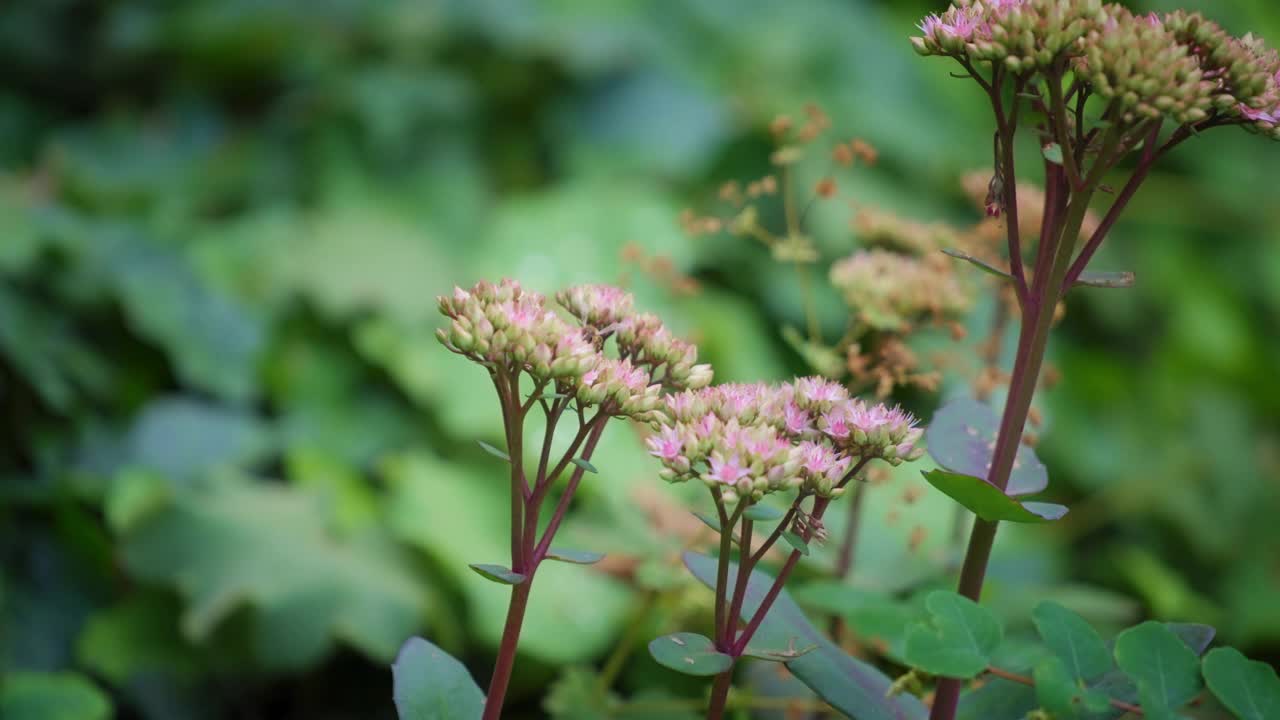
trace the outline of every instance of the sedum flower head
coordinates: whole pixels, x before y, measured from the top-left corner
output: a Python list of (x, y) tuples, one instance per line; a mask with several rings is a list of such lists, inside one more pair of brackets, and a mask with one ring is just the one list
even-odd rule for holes
[(646, 440), (650, 453), (664, 466), (659, 475), (671, 483), (696, 479), (721, 491), (728, 503), (749, 497), (753, 502), (772, 492), (796, 489), (826, 497), (839, 496), (846, 475), (860, 460), (878, 458), (894, 464), (919, 458), (923, 451), (916, 447), (921, 435), (914, 418), (898, 408), (866, 404), (849, 396), (845, 387), (821, 378), (802, 378), (784, 385), (724, 384), (666, 396), (657, 433)]
[(962, 313), (968, 309), (971, 299), (950, 266), (938, 256), (913, 257), (877, 249), (858, 252), (832, 265), (830, 281), (842, 294), (847, 303), (868, 326), (884, 330), (902, 330), (917, 319), (929, 315), (952, 315)]
[(1048, 66), (1063, 54), (1074, 55), (1079, 53), (1086, 34), (1098, 19), (1102, 6), (1100, 0), (960, 0), (941, 13), (926, 17), (919, 25), (923, 35), (912, 39), (913, 45), (919, 54), (963, 57), (975, 61), (1001, 62), (1016, 71)]
[(1250, 33), (1242, 37), (1234, 37), (1199, 13), (1177, 11), (1162, 17), (1161, 23), (1198, 63), (1215, 109), (1230, 116), (1239, 117), (1249, 127), (1280, 140), (1280, 55), (1260, 38)]
[[(597, 406), (607, 413), (651, 422), (661, 403), (661, 391), (703, 388), (711, 382), (711, 367), (696, 363), (696, 347), (674, 337), (655, 316), (635, 314), (633, 297), (616, 287), (601, 285), (576, 286), (557, 293), (557, 300), (570, 319), (554, 312), (543, 295), (523, 289), (517, 281), (505, 279), (496, 284), (482, 280), (469, 290), (455, 288), (452, 294), (438, 298), (439, 309), (450, 321), (448, 328), (437, 329), (437, 337), (447, 348), (484, 366), (493, 373), (514, 376), (525, 373), (539, 386), (554, 385), (555, 392), (574, 398), (580, 408)], [(616, 338), (612, 354), (605, 348), (610, 337)]]

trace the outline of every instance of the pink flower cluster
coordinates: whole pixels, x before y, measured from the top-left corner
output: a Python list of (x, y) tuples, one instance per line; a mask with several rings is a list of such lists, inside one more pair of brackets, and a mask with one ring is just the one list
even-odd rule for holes
[(748, 384), (725, 384), (667, 396), (658, 433), (648, 439), (649, 452), (662, 463), (661, 477), (673, 483), (696, 479), (721, 490), (728, 502), (748, 496), (755, 500), (771, 492), (796, 488), (826, 497), (840, 496), (848, 474), (860, 460), (878, 458), (895, 465), (919, 458), (924, 452), (918, 445), (922, 432), (913, 416), (898, 408), (867, 404), (850, 396), (843, 386), (815, 376), (780, 385)]
[[(574, 398), (580, 407), (599, 406), (610, 414), (649, 420), (660, 405), (662, 389), (681, 390), (698, 389), (711, 383), (711, 367), (696, 364), (696, 347), (672, 336), (655, 316), (634, 314), (632, 296), (615, 287), (599, 285), (571, 287), (557, 294), (557, 300), (576, 323), (557, 313), (541, 294), (524, 290), (517, 281), (505, 279), (496, 284), (482, 281), (468, 291), (457, 287), (451, 295), (438, 298), (440, 312), (451, 320), (449, 327), (436, 330), (437, 337), (448, 349), (471, 359), (495, 373), (517, 379), (524, 372), (539, 386), (554, 385), (555, 392)], [(608, 338), (617, 336), (612, 356), (606, 349)]]

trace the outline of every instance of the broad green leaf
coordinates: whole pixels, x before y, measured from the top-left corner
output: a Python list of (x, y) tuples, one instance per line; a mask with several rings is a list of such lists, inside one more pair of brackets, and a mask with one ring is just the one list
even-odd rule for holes
[(428, 641), (414, 636), (404, 643), (393, 665), (393, 696), (399, 720), (472, 720), (481, 716), (485, 700), (484, 695), (461, 662)]
[(1137, 684), (1140, 700), (1144, 710), (1157, 712), (1177, 709), (1192, 699), (1201, 689), (1198, 655), (1164, 625), (1156, 622), (1148, 621), (1121, 633), (1116, 639), (1114, 653), (1117, 666)]
[(772, 506), (761, 504), (753, 504), (744, 511), (742, 516), (747, 519), (757, 522), (766, 522), (781, 519), (785, 513)]
[(1216, 697), (1241, 720), (1269, 720), (1280, 716), (1280, 680), (1274, 667), (1262, 662), (1250, 660), (1233, 648), (1218, 648), (1205, 655), (1203, 662), (1203, 671), (1205, 682)]
[(12, 672), (6, 674), (0, 686), (0, 718), (7, 720), (107, 720), (113, 715), (110, 699), (88, 679), (79, 674), (70, 672), (43, 673), (37, 672)]
[(598, 562), (605, 557), (605, 554), (596, 552), (564, 549), (552, 547), (547, 552), (545, 558), (564, 562), (583, 565), (589, 565)]
[(921, 473), (932, 485), (983, 519), (990, 521), (1004, 521), (1022, 523), (1043, 523), (1057, 520), (1066, 515), (1067, 508), (1058, 504), (1033, 502), (1021, 502), (1007, 495), (985, 480), (973, 476), (939, 470)]
[[(817, 645), (817, 649), (787, 663), (787, 668), (825, 701), (847, 716), (864, 720), (923, 720), (928, 712), (915, 696), (901, 695), (891, 698), (884, 696), (893, 681), (875, 667), (846, 654), (811, 623), (784, 587), (750, 642), (762, 647), (781, 647)], [(746, 619), (755, 613), (774, 579), (760, 569), (750, 573), (741, 616)], [(684, 561), (690, 572), (709, 588), (714, 586), (718, 562), (711, 557), (686, 551)], [(736, 564), (731, 563), (730, 576), (736, 574)]]
[(586, 459), (579, 457), (572, 458), (571, 462), (576, 466), (587, 472), (598, 474), (598, 471), (596, 467)]
[(699, 676), (707, 676), (718, 675), (731, 669), (735, 660), (729, 655), (719, 652), (709, 638), (695, 633), (681, 632), (653, 639), (649, 644), (649, 652), (658, 663), (668, 668), (684, 674)]
[(1108, 698), (1099, 692), (1083, 689), (1079, 684), (1060, 656), (1051, 656), (1041, 661), (1034, 670), (1034, 676), (1036, 695), (1042, 707), (1052, 713), (1057, 720), (1073, 720), (1077, 718), (1085, 718), (1094, 713), (1104, 711), (1109, 707)]
[[(947, 403), (935, 413), (925, 435), (929, 454), (944, 469), (951, 472), (986, 479), (989, 473), (1000, 421), (995, 411), (988, 405), (967, 397), (959, 397)], [(1030, 447), (1020, 444), (1017, 450), (1006, 493), (1014, 498), (1043, 492), (1048, 485), (1047, 470)]]
[(121, 552), (125, 566), (136, 578), (166, 584), (178, 590), (187, 602), (180, 624), (186, 638), (201, 643), (240, 608), (252, 609), (255, 654), (268, 667), (300, 668), (320, 659), (338, 637), (376, 659), (390, 660), (403, 640), (421, 625), (425, 591), (405, 554), (375, 532), (338, 540), (324, 523), (322, 507), (313, 498), (287, 486), (228, 477), (216, 482), (176, 489), (166, 506), (152, 511), (121, 534)]
[(1084, 271), (1075, 282), (1075, 286), (1081, 286), (1105, 288), (1129, 288), (1135, 285), (1135, 273), (1124, 271), (1114, 272)]
[[(1089, 684), (1089, 689), (1097, 691), (1111, 698), (1132, 704), (1139, 703), (1139, 690), (1134, 681), (1119, 667), (1108, 672), (1096, 681)], [(1216, 633), (1213, 628), (1205, 625), (1181, 623), (1167, 623), (1163, 625), (1189, 649), (1198, 656), (1204, 652)], [(1114, 720), (1125, 714), (1123, 710), (1112, 708), (1095, 715), (1089, 720)]]
[(906, 660), (909, 664), (932, 674), (958, 678), (972, 678), (983, 672), (989, 666), (991, 655), (1001, 643), (1003, 630), (999, 620), (989, 610), (956, 593), (936, 590), (925, 599), (930, 618), (911, 627), (906, 638)]
[(795, 533), (789, 530), (784, 530), (779, 536), (785, 541), (795, 550), (799, 551), (803, 557), (810, 555), (810, 549), (807, 543)]
[(523, 583), (528, 578), (523, 574), (515, 572), (506, 567), (494, 564), (480, 564), (470, 564), (469, 567), (479, 575), (489, 580), (500, 584), (511, 585), (517, 585)]
[(487, 453), (504, 461), (510, 463), (511, 459), (508, 453), (482, 440), (477, 440), (477, 444)]
[(995, 267), (971, 255), (957, 249), (943, 248), (943, 253), (952, 257), (966, 261), (987, 273), (1007, 280), (1012, 279), (1012, 275), (1007, 271)]
[(1033, 610), (1032, 617), (1038, 631), (1048, 647), (1062, 660), (1074, 680), (1091, 680), (1105, 673), (1113, 667), (1111, 653), (1095, 629), (1083, 618), (1059, 604), (1051, 601), (1044, 601)]

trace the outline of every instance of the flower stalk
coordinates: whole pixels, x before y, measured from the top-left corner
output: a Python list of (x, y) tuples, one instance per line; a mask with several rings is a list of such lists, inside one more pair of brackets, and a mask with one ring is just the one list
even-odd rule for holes
[[(1139, 16), (1122, 7), (1097, 0), (960, 0), (941, 14), (928, 16), (920, 25), (924, 36), (911, 39), (919, 54), (952, 57), (990, 98), (996, 126), (995, 159), (989, 214), (1007, 213), (1008, 280), (1013, 284), (1021, 311), (1017, 350), (1009, 390), (986, 480), (1006, 490), (1037, 386), (1059, 302), (1086, 274), (1089, 263), (1157, 162), (1165, 154), (1194, 135), (1217, 126), (1236, 125), (1280, 140), (1280, 56), (1252, 36), (1234, 38), (1197, 13)], [(1024, 267), (1024, 242), (1017, 219), (1015, 137), (1025, 123), (1037, 134), (1044, 157), (1045, 192), (1041, 228), (1032, 269)], [(959, 593), (975, 601), (979, 600), (998, 525), (978, 518), (974, 523), (959, 580)], [(1121, 190), (1082, 247), (1077, 247), (1094, 197), (1103, 190), (1104, 177), (1135, 152), (1138, 158)], [(936, 689), (930, 720), (953, 720), (958, 708), (961, 680), (941, 677)], [(1098, 121), (1089, 121), (1090, 102), (1102, 109)], [(1168, 122), (1175, 128), (1165, 139), (1161, 133)]]

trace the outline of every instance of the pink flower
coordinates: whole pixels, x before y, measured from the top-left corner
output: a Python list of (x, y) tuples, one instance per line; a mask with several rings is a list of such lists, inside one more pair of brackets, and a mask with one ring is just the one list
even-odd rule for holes
[(795, 383), (796, 390), (802, 399), (811, 404), (836, 402), (844, 399), (844, 387), (820, 377), (807, 377), (798, 379)]
[(703, 477), (729, 485), (735, 485), (744, 477), (748, 475), (749, 471), (746, 467), (743, 467), (737, 454), (731, 455), (727, 461), (718, 454), (713, 454), (709, 461), (710, 471)]
[(834, 438), (843, 439), (848, 437), (850, 433), (849, 419), (844, 408), (836, 408), (822, 416), (820, 423), (821, 430), (828, 435)]
[(665, 461), (672, 461), (683, 453), (683, 442), (677, 429), (673, 427), (664, 427), (659, 435), (651, 436), (645, 440), (651, 455)]
[(1274, 124), (1280, 124), (1280, 108), (1276, 109), (1275, 114), (1266, 111), (1253, 108), (1245, 104), (1241, 103), (1239, 109), (1242, 115), (1247, 119), (1251, 121), (1259, 121)]
[(837, 459), (835, 453), (827, 446), (812, 442), (803, 442), (799, 447), (801, 467), (812, 475), (822, 475), (827, 473), (836, 465)]
[(793, 435), (800, 435), (811, 429), (811, 419), (808, 413), (795, 404), (793, 401), (788, 401), (783, 410), (784, 425), (787, 432)]

